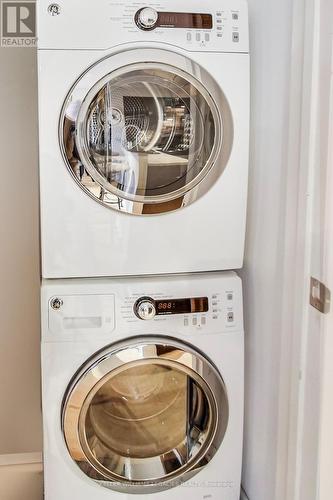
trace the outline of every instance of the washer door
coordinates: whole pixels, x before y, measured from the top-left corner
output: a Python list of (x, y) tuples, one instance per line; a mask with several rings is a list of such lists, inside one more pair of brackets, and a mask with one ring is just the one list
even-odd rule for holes
[(80, 369), (70, 385), (64, 398), (62, 414), (63, 432), (70, 455), (86, 475), (108, 488), (130, 493), (149, 493), (176, 486), (196, 473), (211, 460), (223, 441), (228, 421), (228, 402), (226, 388), (218, 371), (209, 360), (190, 346), (167, 337), (138, 337), (111, 346), (99, 353)]
[[(60, 123), (60, 137), (63, 154), (72, 174), (81, 187), (102, 204), (115, 209), (136, 214), (155, 214), (176, 210), (192, 202), (209, 189), (223, 171), (230, 154), (232, 142), (232, 118), (226, 99), (216, 83), (208, 73), (188, 59), (164, 50), (155, 50), (154, 55), (156, 62), (145, 62), (145, 49), (125, 52), (118, 65), (116, 55), (104, 59), (88, 70), (78, 81), (69, 93), (64, 106)], [(214, 175), (209, 175), (214, 168)]]

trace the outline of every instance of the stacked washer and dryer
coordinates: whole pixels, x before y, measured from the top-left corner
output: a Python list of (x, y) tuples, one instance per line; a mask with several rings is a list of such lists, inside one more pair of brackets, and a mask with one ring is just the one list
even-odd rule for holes
[(249, 66), (247, 6), (245, 0), (160, 0), (146, 4), (126, 0), (72, 1), (55, 3), (38, 0), (39, 51), (40, 175), (42, 259), (42, 369), (44, 436), (45, 500), (117, 500), (136, 498), (198, 500), (203, 498), (238, 500), (240, 493), (243, 420), (243, 340), (242, 283), (234, 271), (243, 265), (247, 192), (249, 125)]

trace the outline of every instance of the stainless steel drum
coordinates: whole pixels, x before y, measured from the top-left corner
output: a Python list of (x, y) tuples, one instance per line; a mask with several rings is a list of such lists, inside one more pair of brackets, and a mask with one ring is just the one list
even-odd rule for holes
[(151, 492), (173, 487), (192, 476), (210, 461), (222, 443), (228, 424), (228, 401), (226, 389), (221, 376), (210, 360), (191, 346), (167, 337), (141, 337), (131, 339), (105, 349), (84, 365), (70, 384), (64, 399), (62, 418), (64, 434), (69, 453), (85, 474), (111, 489), (134, 492)]
[(221, 103), (218, 108), (210, 93), (197, 79), (181, 70), (166, 64), (148, 63), (144, 64), (132, 64), (106, 75), (87, 91), (85, 84), (79, 82), (71, 91), (64, 106), (60, 126), (60, 138), (64, 157), (71, 172), (81, 187), (102, 204), (130, 213), (141, 214), (151, 214), (172, 211), (183, 205), (185, 197), (191, 192), (191, 202), (197, 198), (193, 191), (205, 179), (219, 157), (217, 168), (222, 171), (231, 149), (232, 121), (228, 106), (220, 90)]

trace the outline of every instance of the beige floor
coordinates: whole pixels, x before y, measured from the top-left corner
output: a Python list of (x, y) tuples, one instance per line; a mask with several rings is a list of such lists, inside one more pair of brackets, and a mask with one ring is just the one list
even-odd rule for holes
[[(35, 463), (24, 463), (24, 454), (21, 460), (20, 456), (8, 456), (9, 460), (0, 460), (0, 500), (43, 500), (43, 481), (42, 464), (34, 456), (31, 461)], [(28, 457), (28, 462), (30, 457)]]

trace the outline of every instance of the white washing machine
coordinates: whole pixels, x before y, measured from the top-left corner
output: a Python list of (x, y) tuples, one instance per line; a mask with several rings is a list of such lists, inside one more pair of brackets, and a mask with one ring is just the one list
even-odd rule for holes
[(154, 500), (239, 500), (240, 492), (243, 421), (243, 329), (241, 280), (233, 273), (210, 273), (202, 276), (129, 279), (69, 280), (45, 281), (42, 287), (42, 359), (45, 489), (45, 500), (99, 500), (146, 499), (147, 495)]
[(38, 1), (41, 226), (42, 232), (42, 271), (45, 278), (114, 276), (189, 272), (236, 269), (242, 267), (246, 216), (249, 127), (249, 68), (247, 3), (243, 0), (161, 0), (148, 4), (128, 0), (58, 1), (55, 5), (45, 0)]

